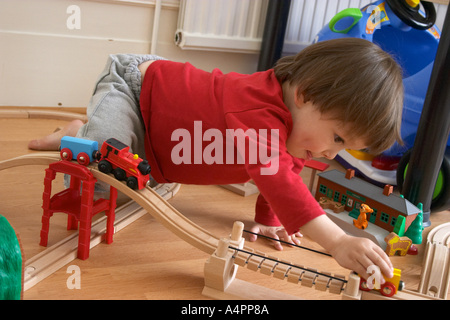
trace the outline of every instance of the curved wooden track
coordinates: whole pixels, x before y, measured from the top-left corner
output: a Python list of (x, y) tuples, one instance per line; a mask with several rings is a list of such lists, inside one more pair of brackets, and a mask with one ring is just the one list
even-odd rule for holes
[(450, 272), (450, 223), (445, 223), (432, 229), (427, 237), (426, 249), (423, 262), (421, 280), (419, 286), (419, 292), (439, 298), (446, 299), (449, 290)]
[[(197, 225), (185, 217), (173, 207), (155, 191), (148, 187), (138, 191), (133, 190), (127, 187), (124, 183), (117, 180), (111, 175), (104, 174), (97, 170), (97, 166), (93, 163), (89, 168), (97, 180), (104, 182), (114, 187), (132, 199), (153, 216), (162, 224), (182, 239), (199, 249), (211, 255), (217, 247), (218, 239), (210, 233)], [(85, 115), (69, 112), (47, 110), (19, 109), (0, 108), (0, 118), (39, 118), (65, 120), (69, 121), (77, 119), (87, 122), (87, 118)], [(0, 162), (0, 171), (13, 167), (31, 165), (48, 165), (53, 162), (60, 160), (59, 154), (55, 152), (46, 152), (44, 153), (33, 153)]]
[[(96, 164), (92, 164), (88, 167), (97, 180), (104, 182), (114, 187), (132, 199), (168, 229), (185, 241), (197, 248), (209, 254), (213, 253), (217, 247), (218, 243), (218, 239), (210, 233), (197, 225), (185, 217), (157, 193), (149, 187), (139, 190), (133, 190), (128, 187), (122, 182), (115, 179), (112, 175), (104, 174), (98, 170)], [(13, 167), (31, 165), (47, 165), (60, 160), (59, 153), (52, 152), (48, 153), (34, 153), (3, 161), (0, 162), (0, 171)]]
[(70, 121), (73, 120), (80, 120), (86, 123), (87, 119), (87, 116), (83, 114), (78, 113), (61, 111), (57, 110), (37, 110), (34, 108), (0, 108), (0, 118), (9, 119), (13, 118), (18, 119), (22, 118), (35, 119), (49, 119)]

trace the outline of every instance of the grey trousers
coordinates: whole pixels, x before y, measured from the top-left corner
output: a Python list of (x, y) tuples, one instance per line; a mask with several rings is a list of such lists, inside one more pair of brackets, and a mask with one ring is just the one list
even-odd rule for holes
[[(84, 138), (98, 142), (100, 148), (104, 141), (110, 138), (115, 138), (130, 147), (130, 152), (138, 154), (141, 158), (145, 159), (145, 150), (144, 146), (145, 128), (141, 115), (139, 101), (141, 89), (141, 74), (138, 68), (139, 64), (151, 60), (161, 60), (165, 58), (153, 55), (119, 54), (109, 56), (105, 68), (97, 80), (94, 91), (87, 108), (87, 112), (88, 122), (83, 125), (79, 130), (76, 136), (80, 138)], [(109, 185), (98, 182), (95, 188), (95, 197), (108, 198), (109, 194)], [(65, 176), (65, 184), (68, 188), (70, 184), (69, 176)], [(125, 196), (119, 192), (119, 200)]]
[(130, 152), (137, 153), (141, 158), (145, 158), (144, 139), (145, 128), (140, 111), (139, 100), (141, 89), (141, 74), (137, 65), (149, 60), (159, 60), (164, 59), (158, 56), (152, 55), (118, 54), (109, 56), (107, 63), (96, 84), (94, 92), (87, 108), (87, 112), (88, 122), (81, 127), (77, 135), (77, 137), (98, 141), (100, 149), (103, 142), (110, 138), (114, 138), (130, 146)]

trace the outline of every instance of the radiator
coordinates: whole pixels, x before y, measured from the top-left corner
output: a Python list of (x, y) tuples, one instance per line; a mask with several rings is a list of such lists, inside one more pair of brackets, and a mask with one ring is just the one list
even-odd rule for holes
[(190, 49), (232, 52), (254, 53), (260, 50), (266, 12), (268, 0), (180, 0), (180, 8), (178, 22), (178, 26), (175, 37), (175, 41), (178, 46), (184, 49)]
[[(180, 0), (180, 7), (175, 41), (178, 46), (184, 49), (222, 51), (229, 52), (256, 53), (260, 51), (267, 9), (268, 0)], [(376, 0), (292, 0), (290, 12), (283, 51), (286, 54), (293, 54), (299, 51), (311, 43), (316, 35), (331, 19), (334, 15), (346, 8), (362, 8)], [(436, 23), (440, 29), (443, 23), (443, 17), (447, 9), (447, 5), (436, 5), (438, 18)]]
[(347, 8), (361, 8), (368, 4), (373, 3), (375, 0), (292, 0), (290, 12), (283, 51), (287, 54), (293, 54), (299, 51), (311, 43), (318, 32), (339, 12)]

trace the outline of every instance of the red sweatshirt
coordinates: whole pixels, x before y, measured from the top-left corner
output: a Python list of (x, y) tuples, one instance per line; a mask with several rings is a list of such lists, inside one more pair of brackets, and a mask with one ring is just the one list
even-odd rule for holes
[(265, 225), (274, 226), (283, 225), (289, 234), (297, 232), (301, 226), (318, 216), (324, 213), (299, 175), (304, 165), (304, 160), (292, 157), (286, 150), (286, 141), (292, 129), (292, 116), (283, 101), (282, 89), (272, 70), (246, 75), (234, 73), (224, 74), (216, 69), (210, 73), (196, 68), (192, 65), (160, 60), (152, 63), (146, 71), (140, 97), (141, 110), (146, 129), (146, 155), (152, 169), (151, 175), (159, 183), (176, 182), (186, 184), (219, 184), (244, 183), (252, 179), (260, 191), (256, 205), (255, 221)]

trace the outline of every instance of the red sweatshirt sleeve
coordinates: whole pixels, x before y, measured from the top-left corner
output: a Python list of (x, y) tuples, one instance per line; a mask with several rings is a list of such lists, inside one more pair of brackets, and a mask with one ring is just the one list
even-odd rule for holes
[[(275, 134), (268, 134), (267, 138), (258, 134), (256, 137), (257, 141), (252, 141), (254, 136), (246, 136), (247, 144), (256, 143), (259, 151), (261, 147), (267, 147), (267, 152), (262, 152), (268, 155), (272, 155), (266, 164), (260, 157), (256, 163), (249, 161), (248, 154), (245, 154), (246, 159), (245, 166), (250, 177), (259, 189), (261, 194), (258, 199), (256, 206), (256, 221), (265, 225), (272, 225), (276, 226), (281, 223), (289, 234), (299, 231), (300, 227), (315, 218), (325, 213), (324, 212), (307, 187), (299, 175), (305, 161), (292, 157), (286, 150), (287, 129), (282, 119), (275, 116), (271, 111), (266, 112), (263, 108), (239, 113), (227, 113), (226, 120), (229, 128), (241, 129), (245, 131), (254, 127), (261, 128), (270, 128), (269, 132), (279, 132), (278, 141)], [(248, 150), (242, 150), (243, 146), (237, 145), (236, 148), (244, 153)]]
[(282, 225), (275, 213), (272, 209), (269, 203), (267, 202), (262, 194), (259, 194), (257, 200), (255, 210), (255, 222), (268, 226), (280, 226)]

